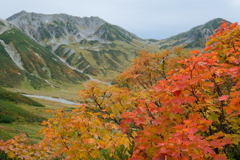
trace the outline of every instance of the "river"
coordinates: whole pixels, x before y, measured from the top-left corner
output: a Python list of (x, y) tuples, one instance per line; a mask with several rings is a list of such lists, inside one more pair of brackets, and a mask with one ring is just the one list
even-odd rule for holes
[(77, 105), (80, 103), (76, 103), (65, 99), (59, 98), (55, 98), (48, 96), (33, 95), (21, 94), (27, 97), (32, 97), (37, 98), (44, 99), (52, 101), (61, 103), (66, 104), (73, 105)]

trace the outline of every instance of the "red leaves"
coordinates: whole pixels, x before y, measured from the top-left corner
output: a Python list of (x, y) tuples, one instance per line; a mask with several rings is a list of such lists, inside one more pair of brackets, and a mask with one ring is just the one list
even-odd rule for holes
[(213, 156), (215, 160), (226, 160), (227, 158), (225, 156), (221, 155), (215, 155)]
[(167, 160), (168, 159), (168, 155), (163, 153), (162, 153), (155, 155), (153, 159), (154, 160)]
[(172, 92), (174, 96), (175, 96), (179, 97), (182, 92), (181, 90), (176, 90)]
[[(64, 156), (70, 159), (76, 155), (83, 155), (78, 159), (88, 159), (88, 153), (92, 156), (97, 157), (100, 153), (100, 148), (111, 148), (111, 154), (113, 154), (117, 144), (122, 144), (128, 146), (132, 143), (134, 147), (132, 159), (152, 159), (156, 160), (175, 159), (185, 160), (190, 159), (226, 159), (223, 149), (234, 142), (236, 145), (240, 142), (238, 132), (239, 128), (240, 100), (240, 69), (239, 65), (240, 45), (239, 39), (240, 33), (240, 27), (236, 23), (230, 26), (225, 21), (216, 34), (214, 34), (204, 50), (213, 52), (200, 54), (200, 51), (194, 49), (190, 58), (183, 58), (185, 54), (180, 55), (181, 49), (168, 50), (160, 54), (150, 53), (146, 51), (141, 51), (138, 58), (133, 62), (133, 66), (121, 75), (119, 79), (119, 86), (127, 86), (126, 88), (115, 86), (101, 88), (100, 86), (94, 85), (89, 85), (86, 89), (81, 91), (80, 98), (84, 100), (90, 108), (81, 107), (81, 109), (77, 109), (70, 113), (61, 112), (57, 114), (58, 118), (53, 118), (43, 123), (48, 126), (43, 131), (45, 137), (42, 143), (47, 146), (52, 146), (51, 151), (57, 156), (64, 153)], [(0, 147), (2, 149), (17, 150), (14, 148), (17, 140), (9, 140), (7, 147)], [(65, 149), (67, 144), (70, 148), (69, 150)], [(24, 148), (32, 149), (32, 146)], [(93, 106), (95, 112), (91, 111)], [(43, 149), (39, 146), (35, 148)], [(217, 149), (219, 154), (215, 153)], [(5, 142), (0, 142), (1, 145)]]
[(224, 95), (218, 98), (219, 101), (223, 101), (227, 100), (230, 96), (228, 95)]
[(134, 121), (138, 127), (140, 124), (144, 124), (145, 120), (143, 117), (136, 117), (134, 120)]
[(172, 106), (172, 110), (174, 114), (183, 113), (184, 109), (178, 106), (174, 106), (173, 108)]

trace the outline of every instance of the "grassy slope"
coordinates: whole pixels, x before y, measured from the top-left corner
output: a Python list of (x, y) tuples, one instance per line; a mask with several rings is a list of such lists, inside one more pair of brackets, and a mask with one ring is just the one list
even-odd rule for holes
[[(74, 105), (68, 105), (41, 99), (35, 98), (29, 98), (21, 95), (21, 94), (8, 91), (4, 89), (0, 88), (0, 135), (0, 139), (6, 140), (11, 138), (16, 135), (24, 133), (28, 135), (32, 142), (36, 142), (40, 140), (42, 136), (37, 136), (37, 134), (40, 130), (42, 126), (40, 125), (43, 120), (53, 117), (52, 113), (46, 113), (46, 110), (51, 110), (56, 109), (67, 108), (71, 109), (75, 107)], [(55, 97), (64, 97), (64, 95), (69, 95), (68, 99), (73, 100), (77, 98), (77, 91), (75, 85), (75, 92), (72, 92), (73, 88), (72, 85), (71, 91), (65, 90), (66, 92), (59, 90), (61, 89), (53, 90), (49, 90), (51, 89), (45, 91), (41, 90), (29, 90), (25, 89), (25, 93), (30, 94), (48, 95), (50, 96), (55, 93)], [(10, 123), (5, 123), (1, 122), (1, 118), (2, 119), (7, 117), (9, 121), (10, 120), (14, 120)], [(13, 91), (17, 91), (17, 89), (10, 88)]]
[(12, 63), (12, 61), (10, 57), (2, 45), (0, 43), (0, 65), (0, 82), (1, 86), (9, 87), (18, 86), (19, 86), (19, 82), (23, 81), (24, 79), (24, 74), (22, 70), (17, 67), (18, 66), (14, 64), (16, 63)]
[[(81, 70), (86, 68), (85, 73), (89, 74), (95, 78), (107, 81), (111, 81), (119, 74), (129, 66), (130, 66), (131, 62), (135, 56), (136, 52), (144, 48), (150, 51), (154, 52), (158, 52), (159, 50), (157, 45), (149, 45), (145, 43), (140, 42), (134, 39), (133, 39), (131, 43), (128, 43), (124, 41), (116, 40), (109, 44), (100, 43), (99, 41), (93, 41), (83, 40), (79, 43), (74, 43), (67, 45), (61, 45), (56, 49), (55, 53), (65, 59), (68, 63), (77, 68)], [(67, 49), (73, 49), (75, 53), (71, 54), (66, 54), (69, 53), (64, 50)]]
[[(7, 80), (13, 78), (17, 76), (20, 77), (20, 75), (26, 74), (27, 80), (25, 79), (33, 88), (38, 89), (43, 87), (50, 86), (42, 79), (37, 78), (28, 73), (32, 73), (40, 77), (48, 80), (58, 84), (65, 83), (69, 83), (78, 84), (88, 79), (88, 77), (80, 73), (76, 73), (68, 67), (59, 60), (55, 60), (58, 58), (48, 50), (22, 33), (16, 29), (12, 29), (7, 31), (0, 35), (0, 39), (4, 40), (5, 43), (13, 47), (20, 54), (22, 63), (23, 62), (24, 69), (28, 72), (24, 73), (16, 66), (10, 66), (13, 64), (9, 56), (4, 49), (2, 45), (0, 45), (0, 53), (1, 57), (5, 58), (1, 64), (3, 64), (0, 71), (0, 82), (3, 81), (3, 84), (8, 83), (4, 81), (4, 75), (9, 75)], [(21, 78), (16, 78), (9, 84), (4, 86), (11, 87), (16, 87), (16, 82), (23, 83), (24, 79), (22, 75)]]
[(30, 112), (19, 107), (19, 104), (22, 104), (30, 106), (39, 107), (44, 107), (43, 105), (33, 100), (18, 93), (13, 93), (1, 88), (0, 89), (0, 123), (4, 123), (21, 122), (27, 122), (31, 123), (38, 122), (40, 123), (45, 119), (37, 115), (30, 113)]
[(30, 134), (31, 137), (31, 132), (35, 131), (34, 126), (39, 126), (37, 125), (47, 118), (40, 116), (36, 113), (31, 112), (30, 110), (40, 108), (45, 108), (44, 105), (40, 104), (40, 103), (29, 98), (21, 95), (22, 94), (10, 92), (4, 89), (0, 88), (0, 139), (6, 140), (12, 137), (17, 134), (24, 133)]

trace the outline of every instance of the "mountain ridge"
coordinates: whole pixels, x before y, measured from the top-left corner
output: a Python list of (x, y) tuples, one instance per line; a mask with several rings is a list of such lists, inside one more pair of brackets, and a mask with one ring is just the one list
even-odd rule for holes
[[(221, 18), (215, 18), (201, 25), (196, 26), (185, 32), (183, 32), (165, 39), (164, 39), (157, 41), (159, 44), (159, 49), (166, 49), (175, 46), (179, 45), (177, 46), (185, 45), (185, 48), (204, 48), (206, 42), (211, 35), (214, 34), (216, 29), (221, 25), (223, 21), (225, 21), (227, 20), (225, 20)], [(230, 24), (232, 23), (227, 21)]]
[[(145, 40), (117, 25), (113, 25), (98, 17), (80, 17), (63, 14), (42, 14), (31, 12), (22, 11), (7, 18), (8, 21), (0, 20), (0, 53), (2, 56), (2, 71), (0, 68), (0, 77), (4, 77), (1, 81), (9, 86), (15, 85), (17, 78), (23, 83), (28, 83), (35, 88), (39, 88), (49, 86), (55, 87), (65, 83), (81, 83), (89, 79), (96, 80), (100, 79), (106, 81), (110, 81), (130, 65), (131, 62), (136, 55), (136, 51), (146, 49), (152, 52), (159, 52), (159, 49), (166, 49), (173, 46), (179, 46), (184, 45), (188, 48), (198, 47), (203, 48), (207, 37), (214, 33), (214, 31), (221, 23), (223, 19), (219, 18), (211, 20), (202, 25), (194, 27), (190, 30), (163, 40), (157, 40), (153, 39)], [(4, 76), (4, 69), (9, 71)], [(10, 77), (16, 77), (11, 80), (7, 81)]]
[(116, 25), (113, 25), (105, 21), (98, 17), (76, 17), (65, 14), (55, 14), (51, 15), (32, 13), (30, 13), (23, 11), (7, 18), (8, 22), (16, 26), (21, 31), (54, 53), (65, 63), (80, 70), (84, 73), (103, 78), (108, 77), (108, 79), (124, 70), (128, 66), (135, 55), (136, 50), (140, 50), (144, 48), (150, 48), (152, 47), (142, 42), (144, 40)]
[[(22, 31), (26, 33), (26, 34), (39, 42), (45, 39), (46, 38), (50, 38), (49, 36), (53, 37), (58, 38), (62, 37), (65, 34), (70, 34), (72, 31), (72, 34), (77, 41), (79, 41), (83, 39), (92, 40), (93, 38), (95, 41), (101, 31), (99, 30), (102, 26), (107, 24), (109, 26), (116, 27), (123, 33), (124, 33), (132, 38), (141, 39), (135, 35), (118, 26), (114, 25), (111, 24), (98, 17), (81, 17), (73, 16), (61, 13), (59, 14), (40, 14), (32, 12), (30, 13), (25, 11), (21, 11), (21, 12), (15, 14), (6, 19), (9, 22), (13, 24)], [(108, 38), (103, 36), (101, 36), (99, 40), (103, 42), (108, 42)], [(54, 33), (54, 32), (50, 30), (53, 29), (54, 25), (55, 24), (59, 25), (55, 29), (56, 33)], [(45, 35), (41, 37), (35, 30), (37, 29), (42, 35)], [(65, 27), (66, 25), (67, 29), (65, 30), (64, 26)], [(30, 23), (33, 22), (36, 21), (36, 23)], [(22, 21), (19, 23), (20, 19)], [(47, 30), (47, 29), (51, 31), (47, 31)], [(103, 32), (106, 34), (108, 33)], [(33, 33), (28, 33), (31, 32)]]

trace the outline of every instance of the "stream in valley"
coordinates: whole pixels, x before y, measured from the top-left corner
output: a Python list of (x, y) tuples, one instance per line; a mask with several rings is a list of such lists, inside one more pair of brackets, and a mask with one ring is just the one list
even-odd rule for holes
[(59, 98), (55, 98), (48, 96), (33, 95), (22, 94), (27, 97), (32, 97), (36, 98), (49, 100), (52, 101), (61, 103), (66, 104), (73, 105), (77, 105), (80, 103), (76, 103), (65, 99)]
[[(73, 105), (77, 105), (80, 103), (76, 103), (72, 101), (71, 101), (61, 98), (55, 98), (48, 96), (33, 95), (23, 94), (24, 96), (37, 98), (42, 99), (44, 99), (52, 101), (61, 103), (66, 104)], [(100, 83), (107, 84), (105, 85), (111, 86), (111, 83), (109, 82), (105, 82), (94, 78), (87, 74), (85, 74), (89, 79), (95, 81), (99, 82)], [(83, 71), (80, 70), (76, 68), (71, 66), (67, 63), (66, 62), (65, 60), (59, 57), (58, 58), (69, 67), (72, 69), (73, 69), (79, 72), (84, 74), (83, 72)]]

